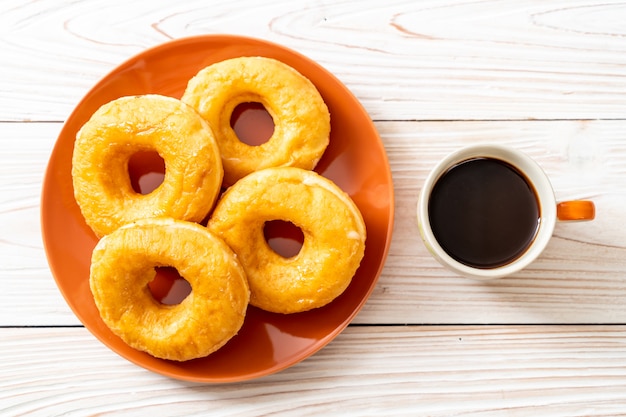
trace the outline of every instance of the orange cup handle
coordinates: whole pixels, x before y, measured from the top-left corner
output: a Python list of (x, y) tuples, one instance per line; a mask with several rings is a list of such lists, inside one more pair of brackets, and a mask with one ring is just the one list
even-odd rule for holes
[(592, 201), (582, 200), (577, 200), (573, 201), (568, 201), (557, 203), (557, 218), (562, 221), (578, 221), (593, 220), (595, 217), (595, 206)]

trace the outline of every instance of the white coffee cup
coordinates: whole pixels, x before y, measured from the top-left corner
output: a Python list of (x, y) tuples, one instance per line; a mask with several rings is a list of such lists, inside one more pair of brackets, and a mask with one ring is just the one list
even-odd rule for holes
[[(481, 144), (466, 147), (449, 154), (431, 170), (420, 192), (417, 209), (418, 225), (422, 239), (430, 252), (442, 265), (463, 276), (484, 280), (502, 277), (516, 273), (530, 264), (542, 253), (552, 236), (557, 220), (569, 221), (574, 220), (592, 220), (595, 215), (595, 207), (592, 201), (570, 201), (557, 203), (553, 189), (548, 177), (537, 163), (524, 153), (510, 147), (492, 144)], [(436, 217), (437, 213), (428, 213), (432, 192), (439, 180), (461, 164), (479, 159), (496, 161), (512, 168), (521, 175), (534, 192), (538, 213), (534, 236), (520, 253), (500, 264), (493, 266), (479, 266), (463, 260), (443, 248), (435, 233), (431, 224), (431, 214)], [(449, 200), (454, 202), (449, 204), (464, 204), (454, 200)], [(484, 197), (480, 202), (490, 200)]]

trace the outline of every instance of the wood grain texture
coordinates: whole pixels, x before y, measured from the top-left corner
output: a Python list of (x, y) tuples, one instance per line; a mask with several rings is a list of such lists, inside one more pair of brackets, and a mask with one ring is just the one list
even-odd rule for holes
[[(468, 416), (626, 416), (626, 213), (626, 6), (622, 0), (506, 0), (272, 1), (68, 0), (0, 1), (0, 416), (175, 415), (196, 416), (321, 415)], [(390, 253), (377, 287), (354, 323), (320, 352), (284, 372), (249, 382), (226, 385), (200, 385), (171, 380), (138, 367), (115, 355), (80, 326), (56, 287), (45, 258), (39, 221), (41, 185), (47, 161), (63, 122), (90, 88), (112, 69), (139, 52), (172, 39), (203, 34), (238, 34), (280, 43), (317, 61), (347, 85), (374, 119), (390, 159), (396, 197), (395, 227)], [(597, 219), (590, 223), (558, 224), (549, 247), (532, 266), (510, 278), (482, 283), (453, 275), (434, 261), (419, 239), (415, 215), (418, 193), (430, 168), (449, 151), (476, 142), (501, 142), (528, 152), (550, 175), (558, 199), (592, 198), (597, 204)]]
[[(409, 323), (505, 323), (624, 323), (624, 276), (626, 256), (622, 205), (626, 196), (623, 171), (625, 125), (620, 121), (538, 121), (504, 122), (455, 122), (377, 123), (390, 159), (396, 194), (396, 221), (390, 254), (382, 277), (376, 291), (361, 314), (360, 319), (375, 322), (395, 322), (403, 317)], [(597, 203), (598, 219), (588, 223), (561, 223), (556, 226), (553, 239), (541, 257), (527, 269), (509, 278), (487, 282), (479, 282), (457, 277), (443, 269), (434, 261), (421, 242), (416, 224), (416, 204), (421, 185), (429, 171), (439, 159), (461, 146), (482, 142), (503, 143), (525, 151), (539, 163), (550, 177), (558, 200), (589, 198)]]
[(127, 416), (139, 414), (241, 416), (276, 415), (317, 416), (321, 415), (492, 416), (504, 415), (579, 416), (621, 415), (626, 397), (626, 328), (622, 326), (524, 326), (513, 329), (495, 326), (469, 327), (409, 327), (394, 328), (350, 327), (322, 351), (288, 370), (258, 380), (228, 385), (205, 385), (185, 383), (152, 374), (125, 361), (103, 347), (84, 329), (0, 329), (0, 366), (4, 376), (0, 381), (0, 414), (15, 416), (59, 415), (70, 416), (96, 415), (109, 416)]
[[(443, 122), (376, 122), (387, 151), (392, 170), (396, 199), (395, 227), (390, 252), (382, 276), (369, 301), (356, 319), (358, 323), (400, 324), (561, 323), (626, 323), (626, 281), (626, 242), (622, 225), (626, 223), (626, 214), (622, 208), (626, 203), (626, 143), (626, 126), (622, 121), (503, 121)], [(450, 273), (433, 260), (419, 238), (415, 213), (418, 193), (429, 170), (443, 156), (460, 146), (479, 142), (498, 142), (517, 147), (535, 158), (550, 176), (559, 199), (590, 198), (597, 203), (598, 217), (593, 222), (557, 224), (554, 237), (542, 256), (530, 267), (513, 277), (489, 282), (473, 281)], [(0, 325), (42, 325), (78, 323), (60, 296), (47, 267), (40, 237), (39, 212), (40, 180), (51, 148), (60, 128), (61, 123), (0, 123), (0, 135), (15, 141), (0, 141), (0, 154), (9, 156), (3, 168), (7, 170), (0, 187), (0, 224), (5, 233), (0, 245), (0, 276), (6, 277), (0, 284)]]
[(46, 259), (41, 236), (40, 217), (40, 201), (42, 181), (49, 156), (62, 125), (58, 123), (0, 123), (0, 156), (2, 160), (0, 167), (0, 325), (45, 325), (69, 323), (76, 324), (76, 320), (65, 303), (51, 275)]
[(174, 38), (204, 34), (226, 33), (257, 37), (282, 44), (314, 59), (331, 71), (353, 91), (376, 120), (441, 120), (555, 118), (562, 119), (623, 118), (626, 104), (626, 32), (619, 18), (624, 12), (624, 4), (618, 1), (463, 1), (392, 1), (388, 2), (330, 1), (303, 2), (291, 1), (253, 2), (175, 2), (164, 0), (66, 2), (59, 0), (29, 2), (6, 0), (0, 6), (0, 92), (11, 100), (1, 102), (0, 114), (4, 120), (64, 120), (83, 95), (103, 76), (126, 59), (144, 49)]

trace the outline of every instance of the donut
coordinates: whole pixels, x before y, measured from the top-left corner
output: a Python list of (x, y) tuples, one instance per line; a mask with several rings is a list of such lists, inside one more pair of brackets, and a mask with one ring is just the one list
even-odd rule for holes
[[(128, 345), (162, 359), (181, 361), (207, 356), (221, 347), (236, 334), (243, 324), (249, 299), (249, 291), (245, 273), (231, 249), (221, 240), (203, 226), (196, 223), (166, 218), (148, 218), (124, 225), (99, 240), (92, 254), (89, 283), (98, 311), (105, 324)], [(179, 305), (164, 305), (154, 299), (147, 285), (155, 278), (155, 267), (172, 266), (191, 285), (192, 291)]]
[[(239, 57), (218, 62), (202, 69), (190, 80), (181, 100), (193, 107), (209, 122), (215, 132), (222, 157), (225, 185), (230, 185), (249, 173), (268, 167), (291, 166), (307, 169), (314, 169), (329, 143), (330, 117), (328, 109), (321, 95), (311, 81), (291, 67), (275, 59), (262, 57)], [(239, 140), (230, 122), (233, 111), (241, 103), (261, 103), (274, 120), (274, 131), (268, 141), (257, 146), (249, 145)]]
[[(86, 222), (98, 237), (108, 234), (123, 225), (141, 218), (167, 216), (178, 219), (198, 222), (204, 219), (214, 204), (221, 189), (223, 170), (219, 150), (212, 131), (204, 119), (191, 107), (174, 98), (157, 95), (142, 95), (119, 98), (101, 106), (81, 128), (77, 134), (72, 157), (72, 177), (75, 199)], [(158, 152), (165, 164), (164, 181), (153, 191), (144, 195), (133, 190), (128, 171), (129, 159), (138, 152)]]
[[(348, 287), (364, 255), (366, 229), (360, 212), (350, 197), (331, 181), (312, 171), (291, 167), (276, 167), (257, 171), (243, 178), (227, 189), (219, 200), (206, 226), (226, 242), (237, 255), (246, 273), (251, 293), (250, 304), (266, 311), (288, 314), (301, 312), (324, 306), (336, 298)], [(290, 222), (301, 230), (304, 237), (300, 251), (294, 256), (286, 258), (273, 251), (264, 237), (264, 223), (275, 220)]]

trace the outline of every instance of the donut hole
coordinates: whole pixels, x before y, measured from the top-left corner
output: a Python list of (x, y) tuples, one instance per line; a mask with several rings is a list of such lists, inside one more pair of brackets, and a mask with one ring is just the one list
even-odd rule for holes
[(275, 125), (272, 117), (263, 104), (256, 102), (244, 102), (236, 106), (231, 115), (230, 124), (236, 135), (239, 140), (244, 143), (251, 146), (258, 146), (268, 142), (274, 132)]
[(298, 255), (303, 245), (304, 239), (304, 235), (301, 229), (297, 226), (290, 222), (281, 220), (266, 221), (263, 228), (264, 237), (270, 248), (279, 255), (285, 258), (290, 258)]
[(191, 284), (182, 277), (174, 267), (156, 267), (155, 269), (156, 273), (155, 278), (147, 285), (154, 299), (158, 302), (164, 305), (176, 305), (181, 303), (192, 291)]
[(153, 191), (160, 186), (164, 179), (165, 173), (165, 163), (162, 157), (155, 151), (139, 151), (132, 155), (128, 162), (128, 172), (132, 189), (137, 193), (146, 195)]

